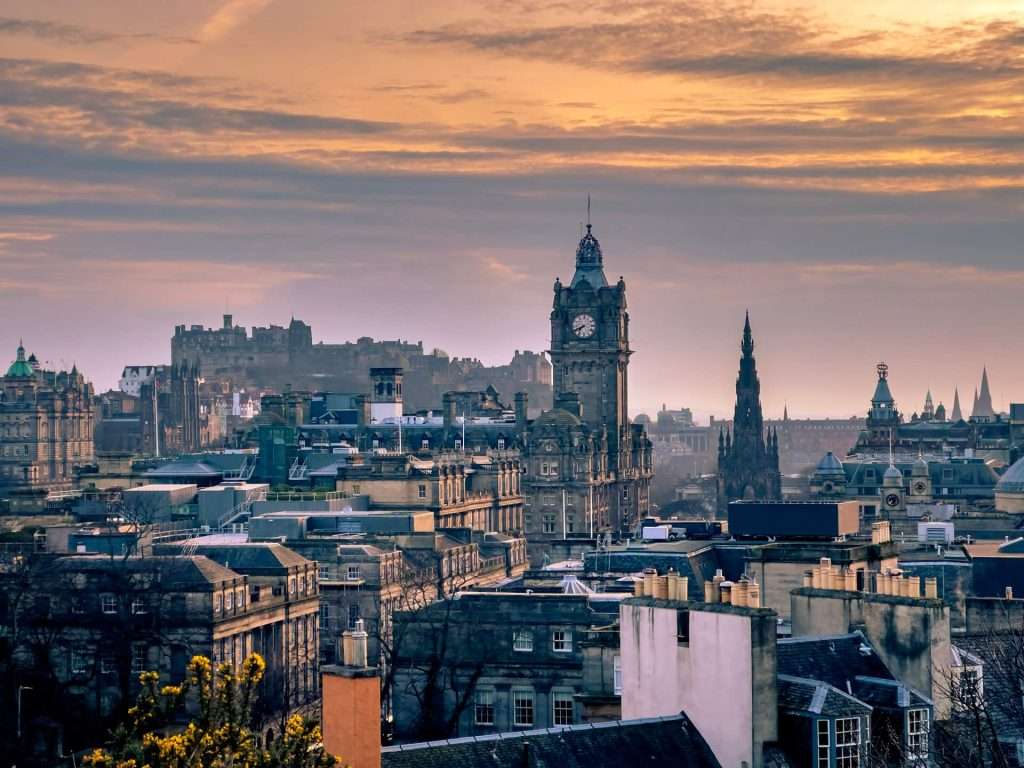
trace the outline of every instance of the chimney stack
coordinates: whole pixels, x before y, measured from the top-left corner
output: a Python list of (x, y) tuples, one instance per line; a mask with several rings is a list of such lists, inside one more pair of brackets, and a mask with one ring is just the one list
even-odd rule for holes
[(456, 418), (456, 403), (454, 394), (451, 392), (445, 392), (442, 399), (443, 422), (444, 428), (449, 428), (454, 425)]
[(354, 629), (345, 631), (342, 637), (343, 665), (325, 665), (321, 667), (322, 681), (322, 722), (323, 742), (326, 750), (351, 768), (381, 768), (381, 733), (380, 718), (381, 708), (379, 672), (377, 668), (367, 666), (367, 634), (360, 619)]
[(523, 430), (527, 427), (528, 395), (526, 392), (516, 392), (514, 397), (515, 401), (515, 416), (517, 429)]

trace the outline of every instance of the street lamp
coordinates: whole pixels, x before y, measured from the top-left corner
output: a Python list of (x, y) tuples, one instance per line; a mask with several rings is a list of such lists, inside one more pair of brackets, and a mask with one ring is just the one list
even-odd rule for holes
[(17, 737), (20, 743), (22, 733), (22, 692), (27, 690), (29, 691), (33, 690), (31, 686), (19, 685), (17, 691), (16, 701), (17, 707)]

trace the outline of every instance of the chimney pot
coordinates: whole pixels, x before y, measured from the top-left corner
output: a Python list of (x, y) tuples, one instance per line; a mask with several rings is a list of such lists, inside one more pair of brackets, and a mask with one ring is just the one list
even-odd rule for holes
[(1013, 590), (1012, 586), (1005, 586), (1005, 599), (1009, 600), (1013, 598)]

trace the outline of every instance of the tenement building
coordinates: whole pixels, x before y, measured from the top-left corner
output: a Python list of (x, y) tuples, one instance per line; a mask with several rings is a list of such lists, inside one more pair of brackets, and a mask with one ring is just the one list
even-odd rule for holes
[(19, 345), (15, 359), (0, 383), (0, 496), (10, 499), (12, 506), (30, 511), (44, 507), (47, 495), (71, 490), (74, 486), (76, 471), (94, 462), (93, 434), (94, 428), (93, 388), (74, 365), (70, 372), (43, 370), (33, 356), (26, 358), (24, 346)]
[(729, 501), (781, 499), (781, 477), (779, 469), (778, 435), (775, 430), (765, 431), (760, 398), (760, 387), (754, 355), (754, 344), (748, 314), (746, 318), (742, 337), (740, 367), (736, 385), (736, 401), (732, 431), (719, 433), (718, 487), (719, 513), (723, 515)]

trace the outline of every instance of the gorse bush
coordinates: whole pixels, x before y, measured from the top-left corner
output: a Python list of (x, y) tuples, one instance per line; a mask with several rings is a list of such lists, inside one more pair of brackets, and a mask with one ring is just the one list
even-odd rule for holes
[(297, 715), (291, 716), (278, 740), (263, 748), (251, 727), (252, 708), (258, 685), (265, 671), (265, 661), (257, 654), (251, 654), (242, 663), (238, 672), (228, 663), (215, 668), (205, 656), (194, 656), (190, 662), (185, 680), (179, 685), (160, 685), (157, 672), (144, 672), (139, 676), (142, 687), (137, 702), (128, 712), (127, 720), (115, 729), (107, 748), (97, 749), (84, 760), (87, 768), (329, 768), (338, 762), (323, 748), (320, 727)]

